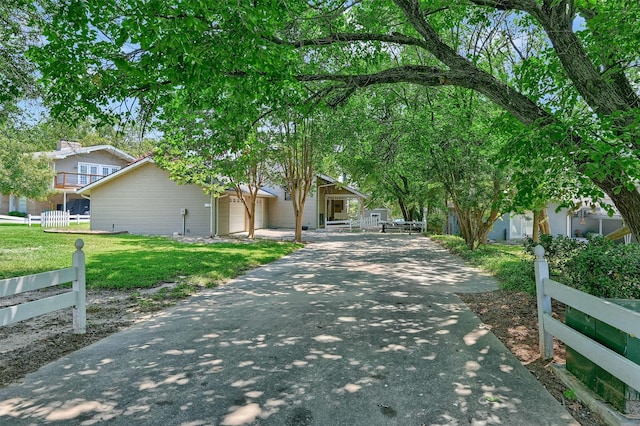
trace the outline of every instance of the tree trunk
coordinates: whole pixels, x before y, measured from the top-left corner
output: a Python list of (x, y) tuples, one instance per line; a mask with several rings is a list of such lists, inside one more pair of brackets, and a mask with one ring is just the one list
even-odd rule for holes
[(398, 203), (401, 210), (402, 215), (404, 220), (408, 221), (408, 212), (407, 207), (403, 199), (404, 198), (398, 197)]
[(454, 208), (460, 224), (462, 237), (463, 237), (467, 246), (472, 250), (476, 249), (481, 244), (486, 244), (488, 235), (499, 215), (498, 211), (492, 210), (486, 220), (483, 220), (484, 212), (468, 211), (461, 209), (454, 201)]
[(551, 233), (550, 225), (546, 207), (544, 207), (540, 212), (540, 233), (544, 235), (550, 235)]
[(539, 243), (539, 234), (541, 223), (540, 225), (541, 217), (541, 212), (537, 210), (533, 212), (533, 231), (532, 240), (537, 243)]
[(600, 182), (595, 181), (597, 185), (607, 193), (624, 219), (626, 225), (630, 230), (635, 239), (640, 241), (640, 194), (636, 188), (630, 189), (615, 182), (608, 177)]
[(248, 216), (248, 228), (249, 226), (248, 233), (248, 238), (253, 239), (255, 238), (255, 215), (256, 197), (252, 197), (249, 201), (249, 205), (247, 206), (248, 212), (247, 210)]
[(302, 227), (303, 215), (301, 214), (301, 210), (297, 210), (295, 217), (295, 231), (294, 238), (295, 242), (300, 243), (302, 243)]

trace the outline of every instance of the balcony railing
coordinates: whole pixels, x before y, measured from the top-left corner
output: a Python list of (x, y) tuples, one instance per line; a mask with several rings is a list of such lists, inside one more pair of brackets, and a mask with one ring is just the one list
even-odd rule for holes
[(67, 172), (58, 172), (55, 179), (55, 188), (63, 189), (72, 188), (79, 188), (96, 181), (100, 179), (106, 175), (91, 174), (87, 174)]

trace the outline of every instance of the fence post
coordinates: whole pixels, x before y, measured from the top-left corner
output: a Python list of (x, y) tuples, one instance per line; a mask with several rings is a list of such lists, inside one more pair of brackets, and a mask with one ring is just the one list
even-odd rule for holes
[(544, 258), (545, 250), (540, 244), (535, 247), (535, 253), (536, 259), (534, 263), (536, 286), (539, 329), (539, 343), (542, 359), (548, 359), (553, 357), (554, 348), (553, 347), (553, 335), (545, 331), (544, 326), (544, 314), (551, 315), (552, 312), (550, 296), (546, 295), (544, 291), (544, 280), (549, 278), (549, 269), (548, 264)]
[(76, 267), (77, 275), (76, 280), (73, 281), (73, 290), (76, 295), (76, 304), (73, 310), (73, 321), (74, 333), (78, 334), (82, 334), (86, 333), (86, 285), (85, 262), (85, 255), (82, 249), (84, 245), (84, 240), (78, 238), (75, 243), (76, 250), (73, 255), (73, 260), (72, 264), (75, 269)]
[(28, 214), (27, 219), (27, 223), (30, 228), (32, 224), (32, 215), (30, 214)]

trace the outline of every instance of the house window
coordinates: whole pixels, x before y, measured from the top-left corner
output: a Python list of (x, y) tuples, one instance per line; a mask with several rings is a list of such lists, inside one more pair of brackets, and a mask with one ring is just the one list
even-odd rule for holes
[(99, 179), (98, 174), (99, 166), (97, 165), (91, 165), (90, 170), (90, 175), (91, 173), (90, 180), (92, 182), (94, 182)]
[(85, 185), (96, 181), (103, 177), (120, 170), (120, 166), (104, 165), (92, 163), (78, 163), (78, 185)]
[(18, 202), (18, 211), (24, 213), (28, 212), (27, 211), (27, 198), (25, 197), (19, 197)]
[(88, 175), (87, 177), (88, 171), (88, 167), (90, 167), (86, 164), (79, 164), (78, 170), (80, 175), (78, 177), (78, 184), (82, 185), (86, 185), (88, 182)]

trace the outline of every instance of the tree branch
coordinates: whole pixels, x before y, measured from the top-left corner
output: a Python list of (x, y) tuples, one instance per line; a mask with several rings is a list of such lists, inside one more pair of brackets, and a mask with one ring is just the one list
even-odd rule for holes
[(488, 74), (473, 67), (469, 69), (462, 69), (458, 68), (447, 70), (436, 67), (412, 65), (387, 69), (377, 73), (357, 75), (318, 74), (297, 76), (298, 81), (330, 81), (340, 83), (332, 88), (333, 91), (349, 91), (374, 85), (398, 83), (407, 83), (428, 86), (434, 86), (451, 85), (475, 90), (485, 95), (494, 102), (504, 108), (526, 124), (532, 124), (539, 120), (550, 122), (554, 119), (549, 114), (523, 95), (517, 92)]
[(289, 42), (275, 37), (267, 39), (275, 44), (288, 45), (298, 48), (313, 46), (324, 46), (339, 43), (349, 43), (359, 41), (377, 41), (396, 44), (416, 46), (426, 48), (425, 43), (419, 39), (395, 32), (391, 34), (357, 33), (335, 33), (322, 38), (308, 39)]

